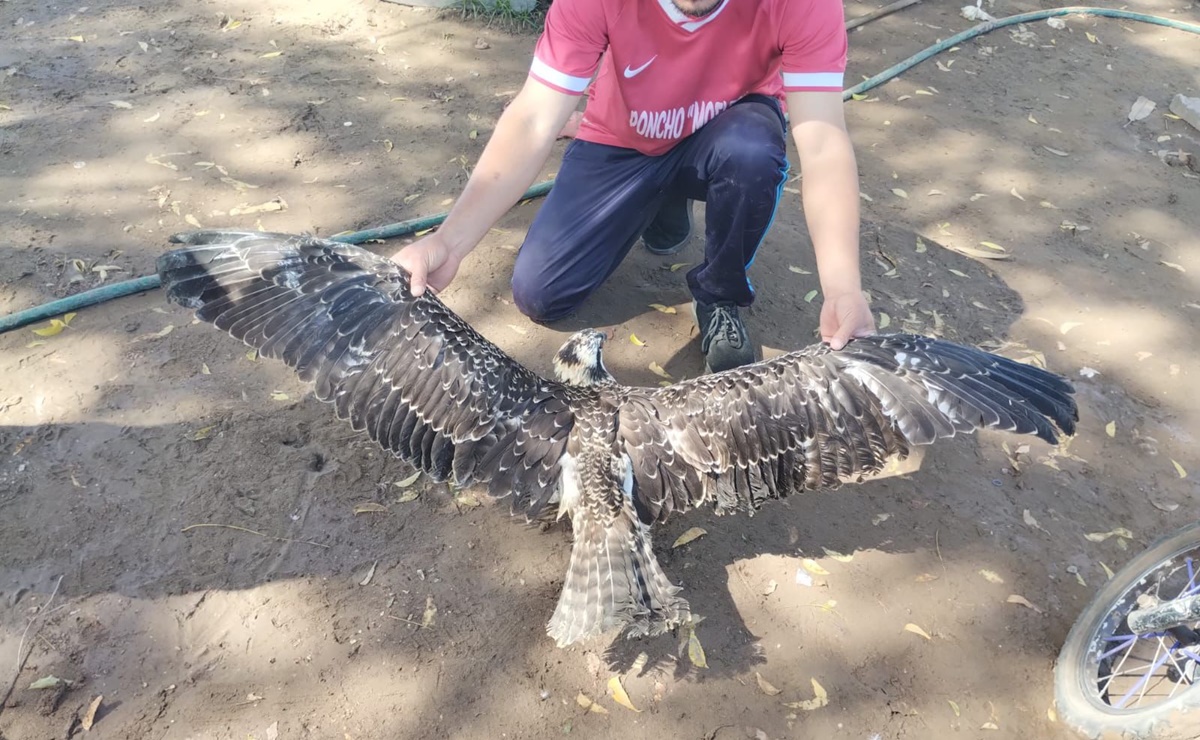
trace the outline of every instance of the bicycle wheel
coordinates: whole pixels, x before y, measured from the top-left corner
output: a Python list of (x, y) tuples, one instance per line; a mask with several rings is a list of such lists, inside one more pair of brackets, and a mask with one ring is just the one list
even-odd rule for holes
[(1065, 640), (1055, 667), (1055, 698), (1059, 719), (1087, 738), (1127, 738), (1141, 740), (1196, 740), (1200, 733), (1200, 623), (1181, 624), (1164, 631), (1135, 635), (1126, 623), (1129, 612), (1149, 604), (1162, 604), (1200, 594), (1200, 522), (1163, 538), (1121, 568), (1095, 596), (1081, 614)]

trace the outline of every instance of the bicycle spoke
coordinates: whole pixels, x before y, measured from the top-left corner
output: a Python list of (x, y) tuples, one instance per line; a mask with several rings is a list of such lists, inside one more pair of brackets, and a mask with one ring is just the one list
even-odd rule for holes
[(1126, 703), (1132, 694), (1140, 690), (1139, 700), (1144, 697), (1145, 690), (1144, 688), (1151, 676), (1166, 662), (1169, 652), (1158, 659), (1158, 655), (1162, 648), (1161, 641), (1155, 653), (1156, 659), (1152, 666), (1114, 706), (1118, 708), (1125, 708)]

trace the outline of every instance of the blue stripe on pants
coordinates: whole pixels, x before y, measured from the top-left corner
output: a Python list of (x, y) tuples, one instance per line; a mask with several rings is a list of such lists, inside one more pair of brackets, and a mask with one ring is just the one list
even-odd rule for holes
[(575, 140), (568, 145), (555, 183), (534, 220), (516, 260), (512, 282), (514, 299), (521, 312), (538, 322), (551, 322), (567, 317), (613, 273), (666, 200), (689, 198), (706, 202), (704, 262), (686, 274), (692, 296), (703, 302), (748, 306), (755, 299), (746, 271), (773, 220), (787, 171), (784, 120), (777, 103), (769, 97), (754, 95), (738, 101), (664, 155), (651, 157), (634, 150)]

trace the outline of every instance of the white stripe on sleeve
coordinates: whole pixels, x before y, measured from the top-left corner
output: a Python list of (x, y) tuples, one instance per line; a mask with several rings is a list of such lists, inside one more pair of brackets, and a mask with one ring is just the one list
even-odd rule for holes
[(789, 89), (802, 88), (834, 88), (841, 90), (843, 86), (844, 74), (839, 72), (819, 73), (791, 73), (785, 72), (782, 74), (784, 87)]
[(539, 58), (534, 57), (530, 71), (533, 75), (548, 83), (574, 93), (581, 93), (588, 87), (591, 77), (577, 77), (566, 74), (548, 65)]

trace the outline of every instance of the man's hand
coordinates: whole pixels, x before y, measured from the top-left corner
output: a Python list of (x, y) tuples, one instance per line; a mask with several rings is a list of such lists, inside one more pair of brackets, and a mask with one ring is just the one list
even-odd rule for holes
[(414, 296), (422, 295), (427, 287), (438, 293), (449, 285), (457, 273), (463, 257), (456, 254), (444, 240), (438, 231), (403, 248), (392, 255), (391, 259), (407, 270), (411, 277), (411, 291)]
[(874, 317), (861, 291), (856, 291), (828, 297), (824, 301), (820, 317), (820, 331), (822, 340), (830, 344), (833, 349), (841, 350), (851, 338), (872, 335), (875, 331)]

